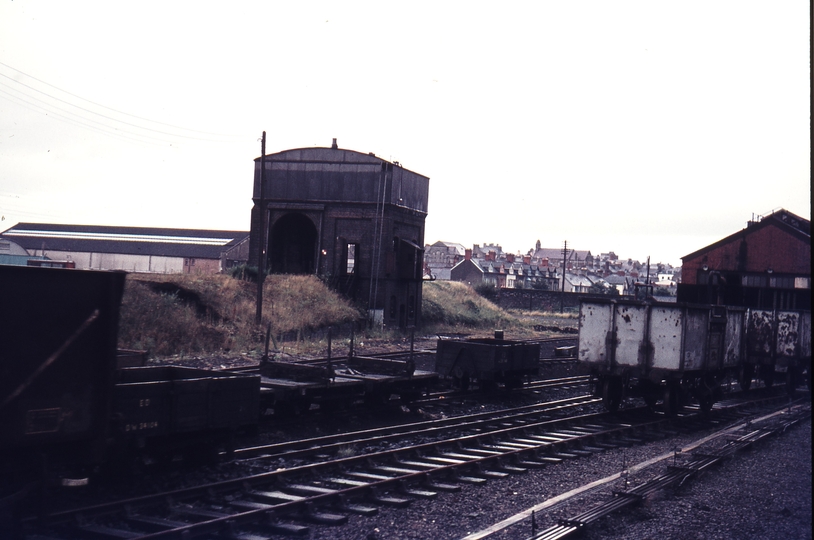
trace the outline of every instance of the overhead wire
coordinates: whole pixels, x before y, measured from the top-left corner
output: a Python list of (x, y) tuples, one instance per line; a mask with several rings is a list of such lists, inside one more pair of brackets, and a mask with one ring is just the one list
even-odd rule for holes
[[(45, 112), (46, 116), (53, 116), (73, 125), (92, 130), (98, 133), (112, 136), (134, 142), (155, 145), (166, 145), (168, 141), (152, 137), (148, 137), (149, 140), (145, 140), (144, 135), (106, 125), (92, 119), (80, 117), (84, 122), (70, 117), (48, 108), (44, 105), (35, 103), (10, 93), (0, 87), (0, 94), (4, 94), (8, 100), (9, 99), (29, 110), (39, 113)], [(98, 123), (108, 129), (103, 129), (85, 122)], [(9, 87), (0, 80), (0, 86)], [(67, 114), (74, 114), (67, 111), (61, 111)], [(134, 137), (125, 135), (125, 133), (134, 135)]]
[(7, 64), (0, 62), (0, 66), (6, 67), (40, 83), (55, 89), (66, 94), (91, 104), (116, 113), (133, 118), (146, 121), (152, 123), (186, 131), (219, 137), (224, 135), (203, 131), (195, 130), (174, 125), (153, 120), (114, 109), (77, 95), (35, 77), (27, 74)]
[[(121, 131), (135, 136), (155, 140), (164, 143), (171, 142), (166, 137), (174, 139), (182, 139), (213, 142), (221, 142), (229, 136), (197, 131), (147, 119), (101, 105), (66, 91), (62, 90), (55, 86), (31, 76), (0, 61), (0, 65), (5, 67), (75, 98), (118, 114), (150, 123), (192, 133), (206, 134), (212, 137), (203, 137), (160, 129), (132, 122), (95, 111), (44, 91), (1, 72), (0, 76), (27, 90), (21, 89), (0, 81), (3, 86), (30, 99), (56, 109), (64, 114), (69, 114), (79, 118), (85, 122), (89, 122), (103, 126), (108, 134), (118, 135)], [(118, 126), (128, 126), (146, 133), (137, 133)], [(53, 114), (59, 114), (52, 110), (48, 110)], [(27, 101), (22, 98), (15, 96), (19, 100)], [(113, 126), (104, 122), (113, 122)], [(37, 92), (33, 96), (30, 91)], [(91, 127), (83, 124), (80, 120), (80, 125)], [(28, 100), (29, 105), (34, 105)]]

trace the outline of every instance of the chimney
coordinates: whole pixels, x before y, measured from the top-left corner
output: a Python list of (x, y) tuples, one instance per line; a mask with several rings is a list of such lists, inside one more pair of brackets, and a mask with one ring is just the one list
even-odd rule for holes
[(514, 254), (509, 253), (507, 254), (506, 255), (506, 259), (508, 263), (514, 263)]
[(523, 257), (523, 263), (528, 265), (529, 263), (530, 265), (531, 257), (528, 255), (527, 255)]
[(471, 249), (465, 249), (465, 260), (469, 261), (470, 259), (471, 261), (472, 251)]
[(332, 143), (331, 149), (338, 149), (337, 142), (337, 138), (333, 138)]

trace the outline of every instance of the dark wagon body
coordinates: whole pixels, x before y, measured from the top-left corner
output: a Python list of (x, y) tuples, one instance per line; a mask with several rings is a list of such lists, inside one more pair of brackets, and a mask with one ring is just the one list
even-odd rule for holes
[(0, 333), (0, 452), (6, 463), (10, 455), (31, 456), (31, 448), (40, 451), (58, 447), (60, 452), (97, 450), (93, 443), (101, 442), (107, 434), (115, 370), (119, 306), (125, 281), (125, 273), (8, 266), (0, 266)]
[(192, 433), (204, 434), (209, 437), (216, 433), (228, 433), (242, 426), (256, 425), (258, 419), (260, 375), (233, 374), (173, 366), (153, 366), (121, 369), (118, 373), (114, 392), (113, 415), (114, 430), (121, 436), (143, 438), (186, 438)]
[(534, 344), (497, 338), (447, 339), (439, 339), (437, 343), (436, 358), (436, 370), (441, 377), (452, 379), (458, 387), (468, 387), (470, 382), (477, 382), (482, 385), (488, 385), (500, 382), (510, 386), (519, 386), (525, 377), (538, 374), (540, 350), (539, 344)]
[(87, 472), (99, 464), (128, 464), (127, 459), (138, 455), (124, 450), (156, 452), (156, 456), (167, 457), (180, 447), (188, 456), (211, 456), (215, 448), (226, 443), (237, 429), (255, 426), (258, 422), (261, 377), (169, 366), (135, 367), (144, 362), (143, 351), (117, 351), (119, 309), (125, 285), (125, 273), (51, 268), (0, 266), (0, 433), (0, 537), (8, 507), (43, 480), (61, 477), (67, 486), (86, 481)]

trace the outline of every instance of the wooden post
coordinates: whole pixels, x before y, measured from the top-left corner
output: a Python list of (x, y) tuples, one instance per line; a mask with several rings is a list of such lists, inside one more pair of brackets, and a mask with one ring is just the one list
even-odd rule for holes
[(567, 241), (568, 240), (564, 241), (563, 254), (563, 271), (562, 275), (561, 296), (561, 307), (560, 312), (563, 313), (564, 309), (564, 293), (565, 283), (566, 269), (567, 247)]
[(266, 215), (267, 211), (265, 207), (265, 154), (266, 132), (263, 130), (261, 146), (260, 195), (260, 206), (261, 222), (258, 261), (257, 292), (256, 307), (256, 324), (260, 325), (262, 321), (262, 312), (263, 290), (265, 269), (264, 268), (264, 262), (266, 247)]

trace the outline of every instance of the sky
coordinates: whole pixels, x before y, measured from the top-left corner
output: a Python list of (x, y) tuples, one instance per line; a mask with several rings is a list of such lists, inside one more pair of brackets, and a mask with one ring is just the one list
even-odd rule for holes
[(0, 232), (20, 222), (232, 230), (249, 230), (254, 159), (261, 154), (261, 132), (267, 131), (266, 153), (305, 147), (328, 147), (335, 137), (340, 148), (372, 153), (431, 179), (424, 243), (499, 244), (508, 252), (527, 253), (539, 239), (543, 247), (576, 249), (680, 266), (682, 257), (744, 228), (749, 219), (782, 208), (811, 220), (810, 51), (809, 1), (681, 1), (357, 2), (238, 1), (219, 3), (180, 1), (0, 0)]

